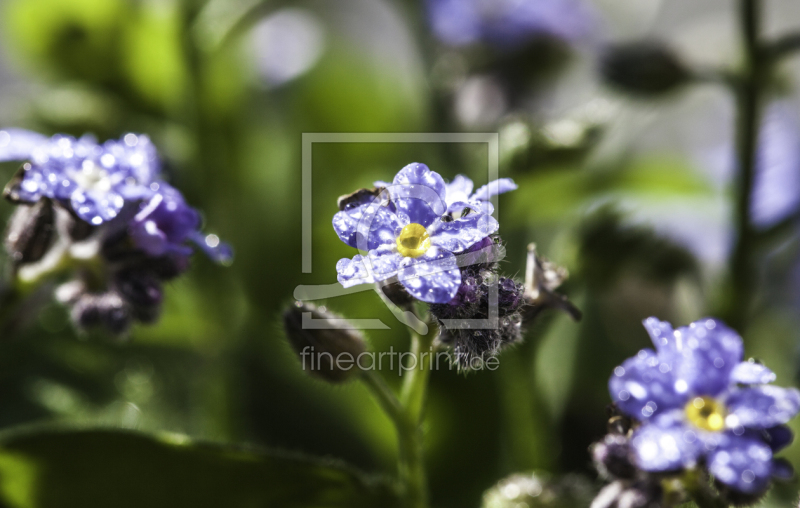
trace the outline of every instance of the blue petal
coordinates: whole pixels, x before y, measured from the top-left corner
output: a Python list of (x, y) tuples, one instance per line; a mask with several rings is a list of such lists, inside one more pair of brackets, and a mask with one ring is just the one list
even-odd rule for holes
[(471, 199), (475, 200), (488, 201), (492, 196), (501, 194), (510, 191), (515, 190), (518, 188), (511, 178), (502, 178), (488, 183), (488, 184), (481, 187), (472, 195)]
[(672, 360), (676, 381), (685, 382), (692, 394), (715, 396), (720, 394), (731, 385), (731, 373), (736, 365), (741, 361), (743, 354), (743, 344), (738, 334), (716, 319), (705, 319), (696, 322), (687, 327), (682, 327), (674, 332), (677, 353), (673, 354), (663, 351), (661, 356)]
[(387, 208), (376, 204), (368, 204), (359, 206), (336, 213), (333, 219), (333, 227), (340, 239), (349, 246), (365, 251), (371, 250), (388, 243), (393, 244), (398, 230), (403, 226), (397, 216)]
[(50, 197), (52, 186), (45, 175), (41, 172), (34, 169), (25, 170), (22, 180), (16, 189), (19, 199), (23, 201), (30, 202), (38, 201), (41, 197), (46, 196)]
[(689, 398), (689, 394), (676, 389), (671, 365), (662, 361), (653, 350), (644, 349), (615, 369), (609, 381), (609, 389), (611, 397), (615, 402), (619, 409), (629, 416), (639, 420), (647, 419), (656, 414), (668, 409), (682, 407)]
[(432, 245), (456, 253), (462, 252), (498, 230), (499, 226), (497, 220), (490, 216), (479, 212), (474, 212), (453, 221), (445, 222), (438, 219), (432, 224), (429, 230)]
[(399, 214), (406, 215), (409, 223), (418, 223), (426, 227), (430, 225), (434, 220), (444, 214), (447, 208), (445, 201), (446, 195), (446, 186), (440, 175), (430, 170), (425, 164), (413, 163), (404, 167), (395, 177), (392, 185), (388, 189)]
[(726, 485), (733, 490), (749, 494), (754, 494), (764, 491), (769, 485), (772, 475), (772, 453), (769, 447), (757, 438), (747, 435), (737, 436), (733, 434), (725, 434), (726, 438), (722, 444), (709, 454), (707, 467), (716, 480)]
[(386, 244), (368, 252), (368, 256), (365, 262), (371, 264), (370, 266), (373, 276), (376, 281), (383, 281), (395, 275), (401, 262), (404, 258), (394, 250), (394, 244)]
[(430, 303), (447, 303), (455, 296), (461, 283), (461, 273), (456, 263), (455, 257), (451, 252), (432, 246), (424, 255), (417, 258), (404, 257), (397, 277), (410, 294), (419, 300)]
[(794, 388), (783, 388), (770, 385), (744, 388), (733, 391), (727, 398), (726, 403), (729, 414), (728, 418), (735, 417), (737, 424), (746, 427), (759, 429), (768, 428), (787, 423), (800, 411), (800, 392)]
[(468, 201), (473, 189), (474, 184), (471, 179), (463, 175), (457, 175), (450, 183), (446, 184), (446, 202), (448, 207), (457, 202), (464, 202)]
[(650, 317), (642, 322), (649, 335), (657, 351), (676, 351), (677, 347), (673, 329), (670, 323), (665, 321), (661, 321), (655, 317)]
[(657, 420), (652, 423), (646, 423), (635, 430), (631, 438), (631, 444), (638, 467), (643, 470), (653, 472), (677, 471), (681, 469), (693, 467), (704, 452), (704, 446), (702, 441), (694, 430), (687, 426), (667, 419), (662, 423)]
[(47, 143), (48, 138), (40, 134), (34, 132), (21, 129), (6, 129), (0, 131), (0, 161), (22, 161), (29, 160), (34, 149), (38, 146)]
[(494, 207), (490, 201), (484, 201), (473, 200), (471, 201), (457, 201), (449, 204), (446, 212), (455, 216), (459, 216), (464, 210), (468, 208), (474, 211), (480, 212), (491, 216), (494, 212)]
[(731, 374), (731, 381), (741, 384), (766, 384), (775, 381), (776, 377), (775, 373), (762, 364), (750, 361), (741, 362), (735, 366)]
[(73, 192), (71, 199), (71, 204), (72, 208), (78, 217), (87, 222), (94, 225), (99, 225), (116, 217), (124, 204), (124, 199), (118, 194), (113, 192), (101, 193), (86, 192), (80, 189)]
[(336, 267), (337, 273), (337, 278), (343, 287), (347, 288), (355, 285), (374, 282), (374, 278), (365, 266), (364, 259), (361, 255), (356, 255), (352, 260), (347, 258), (340, 259), (337, 263)]

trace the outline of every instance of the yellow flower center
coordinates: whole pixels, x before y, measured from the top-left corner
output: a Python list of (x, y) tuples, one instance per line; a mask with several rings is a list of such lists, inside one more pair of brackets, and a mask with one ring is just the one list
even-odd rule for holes
[(421, 256), (431, 247), (431, 241), (429, 235), (425, 227), (417, 223), (410, 223), (402, 229), (396, 240), (398, 251), (402, 256), (415, 258)]
[(727, 410), (723, 404), (709, 397), (696, 397), (687, 403), (685, 407), (685, 413), (688, 420), (697, 427), (709, 431), (720, 431), (724, 429)]

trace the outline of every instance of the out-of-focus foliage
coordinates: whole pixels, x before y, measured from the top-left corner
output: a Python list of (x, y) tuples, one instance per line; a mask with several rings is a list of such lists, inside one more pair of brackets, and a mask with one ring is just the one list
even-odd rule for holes
[(243, 447), (227, 447), (194, 442), (182, 435), (163, 434), (150, 437), (137, 433), (108, 430), (80, 430), (64, 431), (45, 430), (36, 432), (11, 434), (3, 437), (0, 455), (0, 473), (4, 477), (0, 494), (3, 504), (17, 508), (38, 508), (72, 506), (95, 507), (170, 507), (179, 506), (218, 507), (285, 506), (356, 507), (397, 506), (392, 485), (378, 478), (368, 478), (333, 461), (321, 461), (283, 454), (271, 454)]

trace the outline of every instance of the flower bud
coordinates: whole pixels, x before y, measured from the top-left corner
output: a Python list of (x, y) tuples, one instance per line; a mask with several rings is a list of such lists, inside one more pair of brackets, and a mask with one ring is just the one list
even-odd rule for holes
[(131, 307), (134, 318), (141, 322), (150, 323), (154, 322), (159, 317), (163, 294), (160, 281), (153, 275), (146, 271), (140, 270), (123, 270), (115, 276), (115, 285), (123, 298)]
[(656, 42), (650, 41), (642, 41), (610, 47), (606, 52), (601, 61), (601, 73), (603, 77), (609, 84), (629, 93), (642, 96), (656, 96), (672, 91), (685, 84), (691, 80), (691, 73), (683, 64), (674, 53), (664, 46)]
[(55, 234), (55, 214), (52, 202), (48, 199), (42, 199), (37, 202), (29, 205), (18, 205), (9, 222), (5, 238), (5, 244), (6, 250), (15, 264), (21, 264), (35, 262), (41, 260), (54, 242)]
[(380, 289), (387, 298), (395, 305), (403, 309), (411, 309), (416, 300), (407, 292), (403, 285), (397, 282), (381, 285)]
[(523, 324), (531, 323), (544, 310), (554, 308), (567, 312), (575, 321), (579, 321), (582, 315), (581, 311), (576, 307), (564, 296), (554, 291), (569, 277), (567, 270), (544, 258), (537, 255), (535, 244), (531, 243), (528, 248), (524, 289), (525, 293), (525, 300), (527, 304), (523, 314)]
[(617, 434), (607, 434), (603, 440), (592, 445), (590, 449), (594, 464), (599, 473), (607, 478), (631, 479), (635, 477), (637, 470), (630, 457), (630, 452), (629, 439), (625, 436)]
[(380, 196), (382, 201), (388, 200), (388, 193), (381, 194), (384, 189), (381, 187), (375, 187), (371, 188), (365, 188), (359, 189), (349, 194), (341, 196), (337, 199), (337, 205), (340, 211), (343, 211), (357, 206), (363, 204), (367, 204), (371, 203)]
[(71, 314), (72, 321), (78, 329), (85, 331), (96, 329), (102, 329), (120, 337), (129, 329), (132, 321), (130, 310), (120, 295), (112, 290), (104, 293), (86, 293), (77, 298), (72, 307)]
[(283, 314), (283, 323), (287, 338), (294, 351), (298, 354), (303, 369), (320, 378), (331, 383), (343, 383), (359, 372), (357, 361), (360, 354), (367, 352), (364, 337), (343, 318), (321, 307), (298, 301), (286, 308)]
[(517, 508), (521, 507), (534, 508), (558, 508), (570, 506), (587, 506), (591, 497), (592, 488), (589, 483), (584, 477), (576, 475), (569, 475), (559, 478), (552, 478), (546, 475), (538, 473), (516, 474), (502, 480), (484, 494), (482, 508)]
[(663, 490), (658, 482), (647, 481), (633, 482), (628, 482), (619, 480), (612, 483), (603, 488), (598, 494), (589, 508), (660, 508), (664, 505), (663, 501)]

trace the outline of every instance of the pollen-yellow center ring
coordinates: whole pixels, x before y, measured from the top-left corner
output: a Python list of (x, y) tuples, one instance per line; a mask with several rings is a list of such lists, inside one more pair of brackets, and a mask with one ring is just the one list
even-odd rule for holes
[(415, 258), (421, 256), (430, 248), (431, 244), (430, 237), (425, 227), (417, 223), (410, 223), (403, 228), (396, 239), (396, 243), (398, 251), (402, 256)]
[(723, 404), (710, 397), (695, 397), (686, 404), (685, 409), (685, 413), (688, 420), (697, 427), (709, 431), (720, 431), (724, 429), (725, 425), (725, 419), (727, 415), (727, 409)]

